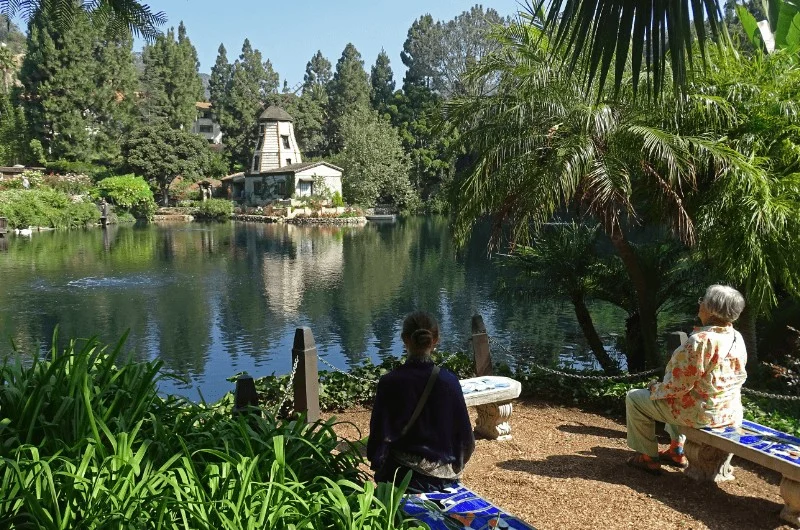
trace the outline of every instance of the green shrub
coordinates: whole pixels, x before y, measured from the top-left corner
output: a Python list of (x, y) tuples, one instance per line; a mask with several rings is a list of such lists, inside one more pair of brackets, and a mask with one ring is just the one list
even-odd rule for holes
[(332, 201), (332, 206), (335, 207), (344, 207), (345, 205), (342, 196), (340, 192), (337, 191), (333, 193), (331, 201)]
[(200, 203), (196, 216), (199, 220), (220, 221), (228, 219), (233, 213), (233, 205), (232, 201), (225, 199), (208, 199), (207, 201)]
[(84, 226), (89, 223), (96, 223), (99, 219), (100, 213), (97, 207), (91, 203), (79, 202), (74, 202), (65, 193), (47, 188), (36, 189), (0, 191), (0, 216), (7, 217), (11, 228), (25, 228), (31, 226), (37, 226), (57, 228), (67, 228)]
[(82, 174), (90, 176), (94, 180), (98, 180), (113, 176), (112, 170), (107, 167), (84, 162), (76, 162), (64, 160), (56, 160), (46, 164), (48, 172), (64, 174), (72, 173), (75, 174)]
[(200, 405), (172, 396), (163, 398), (156, 392), (162, 361), (136, 363), (122, 356), (124, 338), (112, 349), (101, 346), (96, 340), (70, 341), (62, 353), (54, 346), (45, 360), (16, 353), (10, 362), (0, 365), (0, 410), (4, 411), (0, 428), (0, 457), (6, 465), (0, 466), (0, 519), (16, 528), (40, 527), (45, 522), (58, 521), (59, 528), (206, 528), (227, 529), (252, 528), (370, 528), (393, 529), (423, 528), (417, 523), (403, 519), (398, 510), (403, 490), (386, 485), (373, 486), (359, 467), (364, 461), (353, 445), (337, 452), (338, 440), (333, 421), (306, 423), (303, 418), (283, 422), (268, 414), (232, 417), (230, 407)]
[(146, 181), (140, 177), (130, 174), (129, 175), (117, 176), (106, 178), (97, 183), (92, 195), (95, 199), (104, 198), (119, 209), (132, 215), (138, 219), (152, 219), (157, 208), (152, 191)]

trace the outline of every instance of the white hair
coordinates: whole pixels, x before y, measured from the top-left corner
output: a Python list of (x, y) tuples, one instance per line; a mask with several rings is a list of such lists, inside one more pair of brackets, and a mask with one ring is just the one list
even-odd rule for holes
[(708, 287), (703, 298), (703, 302), (707, 310), (710, 314), (719, 318), (726, 322), (733, 322), (739, 317), (745, 306), (745, 300), (741, 293), (732, 287), (718, 284), (715, 284)]

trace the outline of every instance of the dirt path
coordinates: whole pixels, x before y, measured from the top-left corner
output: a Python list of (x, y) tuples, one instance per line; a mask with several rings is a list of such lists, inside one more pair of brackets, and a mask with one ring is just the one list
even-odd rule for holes
[[(678, 471), (667, 469), (661, 477), (655, 477), (626, 466), (624, 462), (631, 453), (625, 444), (625, 423), (572, 408), (560, 407), (533, 401), (516, 402), (511, 422), (514, 439), (508, 442), (478, 441), (475, 453), (466, 468), (463, 479), (465, 485), (541, 530), (554, 529), (621, 529), (625, 528), (692, 529), (789, 529), (778, 516), (783, 504), (779, 492), (780, 475), (734, 457), (736, 479), (718, 486), (696, 483)], [(356, 427), (367, 436), (370, 410), (352, 410), (335, 415), (339, 420), (353, 423), (337, 426), (337, 432), (349, 439), (358, 439)]]

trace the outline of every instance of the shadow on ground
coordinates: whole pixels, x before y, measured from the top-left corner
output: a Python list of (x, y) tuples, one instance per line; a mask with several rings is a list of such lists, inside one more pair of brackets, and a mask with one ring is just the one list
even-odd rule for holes
[[(504, 461), (496, 465), (502, 469), (562, 479), (576, 478), (624, 485), (655, 499), (676, 510), (691, 516), (713, 530), (725, 530), (733, 528), (774, 529), (785, 524), (779, 517), (781, 504), (757, 497), (735, 495), (721, 489), (712, 483), (698, 483), (687, 477), (681, 472), (668, 469), (660, 476), (653, 476), (625, 465), (625, 461), (632, 453), (626, 450), (597, 446), (590, 450), (568, 455), (552, 455), (543, 460), (532, 460), (516, 459)], [(586, 426), (562, 425), (559, 430), (581, 434), (599, 435), (597, 431), (610, 431), (612, 436), (620, 437), (616, 431)], [(657, 527), (657, 521), (642, 522), (642, 527)]]
[(583, 424), (565, 424), (556, 428), (560, 431), (573, 434), (584, 435), (597, 436), (605, 438), (613, 438), (626, 439), (626, 432), (623, 430), (618, 430)]

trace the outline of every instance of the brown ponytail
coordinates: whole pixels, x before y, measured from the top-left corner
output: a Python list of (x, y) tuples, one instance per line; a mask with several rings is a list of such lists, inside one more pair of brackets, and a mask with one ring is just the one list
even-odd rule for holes
[(401, 337), (406, 343), (411, 355), (422, 355), (429, 352), (438, 340), (439, 336), (439, 329), (438, 324), (435, 318), (427, 312), (418, 311), (407, 315), (404, 321)]

